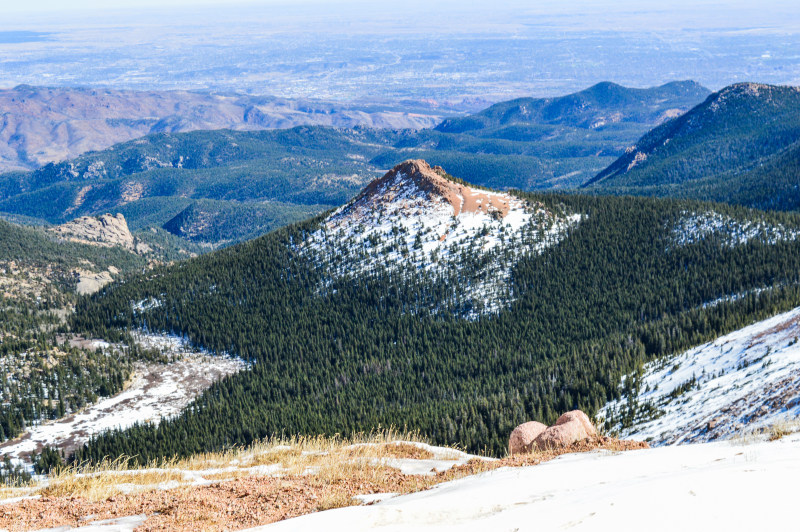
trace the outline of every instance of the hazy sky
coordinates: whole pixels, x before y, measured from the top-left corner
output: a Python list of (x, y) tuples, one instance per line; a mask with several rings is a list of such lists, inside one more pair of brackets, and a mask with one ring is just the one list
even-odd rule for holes
[[(210, 20), (219, 20), (212, 11), (223, 14), (226, 21), (239, 15), (248, 20), (253, 7), (279, 15), (299, 12), (308, 21), (329, 19), (331, 14), (342, 20), (405, 21), (412, 26), (422, 21), (463, 27), (462, 21), (510, 24), (538, 16), (549, 22), (575, 21), (578, 26), (625, 30), (688, 28), (766, 28), (793, 31), (800, 29), (800, 11), (795, 0), (498, 0), (207, 0), (0, 0), (5, 21), (0, 21), (0, 29), (34, 23), (67, 23), (71, 20), (113, 23), (130, 23), (123, 13), (134, 10), (138, 15), (178, 9), (187, 15), (206, 16)], [(174, 23), (181, 22), (170, 17)]]
[(398, 2), (394, 0), (71, 0), (67, 3), (63, 0), (26, 0), (21, 2), (10, 2), (2, 8), (3, 12), (18, 12), (77, 11), (89, 9), (100, 11), (131, 9), (175, 7), (213, 6), (224, 7), (244, 4), (257, 5), (274, 5), (323, 4), (328, 6), (360, 4), (362, 6), (385, 7), (409, 5), (429, 6), (447, 4), (474, 8), (481, 6), (493, 9), (515, 6), (531, 11), (554, 13), (554, 12), (578, 10), (592, 7), (605, 10), (628, 9), (634, 8), (641, 11), (647, 11), (704, 6), (716, 6), (722, 9), (733, 9), (763, 13), (776, 10), (776, 16), (788, 10), (797, 11), (797, 0), (760, 0), (756, 2), (752, 0), (672, 0), (668, 2), (661, 0), (576, 0), (568, 2), (561, 0), (469, 0), (429, 0), (425, 1), (409, 0)]
[(24, 12), (65, 11), (76, 11), (89, 9), (98, 10), (104, 10), (124, 8), (161, 7), (166, 6), (192, 6), (201, 4), (208, 5), (224, 5), (232, 2), (222, 2), (218, 0), (71, 0), (67, 2), (60, 0), (28, 0), (23, 2), (17, 2), (3, 7), (3, 11)]

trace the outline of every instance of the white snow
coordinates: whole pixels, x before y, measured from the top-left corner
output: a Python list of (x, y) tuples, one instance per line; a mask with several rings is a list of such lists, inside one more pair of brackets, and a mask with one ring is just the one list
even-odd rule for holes
[(164, 303), (160, 300), (152, 297), (135, 302), (132, 302), (132, 308), (135, 313), (141, 313), (157, 308), (161, 307)]
[(369, 494), (357, 495), (353, 498), (366, 505), (372, 504), (395, 497), (399, 495), (398, 493), (391, 492), (389, 493), (379, 493)]
[[(655, 444), (667, 444), (706, 441), (729, 437), (785, 420), (795, 420), (800, 414), (800, 333), (800, 307), (793, 310), (754, 324), (668, 359), (646, 366), (636, 400), (639, 406), (650, 405), (658, 417), (644, 416), (636, 419), (633, 427), (620, 432), (623, 437), (648, 440)], [(615, 420), (615, 414), (626, 411), (627, 398), (606, 405), (600, 417)], [(680, 394), (681, 385), (686, 391)]]
[(141, 334), (134, 337), (140, 345), (146, 348), (157, 348), (174, 361), (167, 364), (139, 364), (132, 380), (124, 391), (112, 397), (105, 398), (79, 412), (58, 420), (33, 426), (20, 438), (0, 445), (0, 454), (16, 458), (24, 457), (46, 446), (64, 448), (69, 451), (79, 447), (92, 436), (110, 429), (129, 427), (137, 423), (159, 423), (161, 419), (176, 415), (214, 381), (240, 370), (246, 365), (241, 359), (222, 356), (212, 356), (195, 350), (182, 339), (169, 335)]
[[(405, 441), (391, 442), (397, 445), (411, 445), (431, 453), (432, 457), (428, 459), (408, 458), (393, 458), (371, 459), (370, 462), (381, 465), (385, 465), (399, 470), (405, 475), (433, 475), (439, 472), (446, 471), (457, 465), (463, 465), (473, 459), (486, 460), (496, 460), (491, 458), (473, 455), (452, 448), (435, 446), (419, 442)], [(371, 446), (375, 444), (366, 443), (354, 445), (354, 447)]]
[(758, 443), (745, 446), (717, 443), (667, 447), (619, 453), (595, 452), (563, 456), (540, 465), (517, 468), (504, 468), (439, 485), (429, 490), (393, 498), (368, 506), (356, 506), (326, 511), (251, 529), (250, 532), (309, 531), (330, 530), (439, 531), (644, 530), (662, 531), (691, 530), (789, 530), (797, 526), (796, 494), (792, 487), (800, 474), (800, 437), (790, 436), (779, 441)]
[(774, 244), (780, 241), (792, 241), (797, 239), (800, 233), (797, 229), (791, 229), (779, 224), (770, 224), (762, 220), (758, 221), (750, 220), (738, 220), (727, 215), (710, 210), (701, 213), (685, 211), (672, 229), (673, 238), (676, 244), (680, 246), (692, 244), (713, 236), (721, 238), (724, 244), (729, 247), (743, 245), (754, 239), (769, 244)]
[[(398, 172), (374, 191), (371, 200), (356, 200), (338, 209), (328, 217), (319, 229), (308, 236), (297, 248), (327, 271), (330, 281), (349, 276), (365, 276), (382, 267), (389, 271), (405, 271), (408, 275), (424, 274), (427, 279), (439, 279), (452, 287), (454, 306), (468, 309), (465, 317), (474, 318), (482, 314), (496, 312), (514, 298), (509, 281), (513, 267), (523, 255), (539, 253), (562, 240), (569, 229), (581, 220), (581, 215), (552, 211), (507, 194), (475, 189), (468, 191), (484, 196), (480, 204), (492, 206), (491, 197), (508, 204), (510, 210), (504, 215), (486, 206), (488, 212), (461, 212), (456, 216), (454, 206), (443, 196), (426, 192), (404, 174)], [(465, 257), (480, 257), (486, 261), (475, 271), (465, 271)]]
[(138, 527), (142, 526), (146, 519), (146, 515), (136, 515), (106, 520), (94, 521), (82, 526), (75, 528), (67, 526), (45, 529), (41, 529), (35, 532), (128, 532), (132, 532)]

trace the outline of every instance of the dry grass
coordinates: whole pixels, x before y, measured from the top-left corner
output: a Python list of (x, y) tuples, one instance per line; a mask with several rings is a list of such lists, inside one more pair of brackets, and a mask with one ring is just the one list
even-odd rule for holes
[(126, 491), (139, 491), (170, 482), (185, 483), (186, 479), (184, 474), (174, 468), (174, 463), (161, 464), (157, 468), (155, 463), (137, 467), (133, 467), (129, 458), (124, 457), (113, 461), (107, 460), (93, 466), (77, 466), (62, 468), (53, 472), (45, 485), (34, 491), (44, 497), (80, 497), (90, 501), (100, 501)]
[(800, 420), (782, 420), (784, 421), (777, 422), (767, 428), (767, 437), (768, 441), (773, 441), (778, 440), (786, 436), (800, 431)]
[(749, 445), (765, 441), (774, 441), (779, 440), (788, 435), (800, 432), (800, 419), (790, 419), (778, 421), (768, 426), (742, 432), (735, 435), (729, 440), (733, 445)]
[[(312, 476), (324, 482), (333, 483), (345, 480), (383, 483), (390, 468), (384, 467), (385, 460), (392, 458), (429, 459), (434, 457), (433, 453), (412, 443), (425, 443), (417, 433), (400, 432), (390, 429), (354, 436), (349, 438), (318, 436), (277, 437), (257, 442), (246, 448), (239, 447), (220, 452), (198, 454), (186, 459), (174, 459), (138, 466), (128, 457), (102, 461), (98, 464), (72, 466), (55, 471), (45, 485), (32, 484), (23, 494), (35, 493), (44, 497), (79, 497), (88, 501), (102, 501), (119, 494), (142, 491), (167, 485), (175, 487), (233, 480), (255, 475), (271, 474), (275, 476)], [(20, 490), (6, 489), (0, 492), (0, 500), (20, 496)], [(259, 466), (273, 466), (269, 473), (259, 470)], [(455, 457), (441, 456), (446, 459)]]
[[(477, 458), (444, 472), (430, 475), (407, 475), (381, 461), (390, 458), (430, 459), (443, 457), (439, 451), (434, 453), (413, 443), (422, 443), (418, 435), (385, 431), (349, 438), (274, 438), (249, 447), (195, 456), (188, 459), (132, 468), (130, 460), (107, 461), (97, 466), (65, 469), (53, 475), (48, 485), (32, 489), (42, 498), (0, 506), (0, 529), (25, 530), (78, 525), (89, 515), (93, 521), (128, 515), (148, 515), (147, 521), (139, 530), (232, 530), (257, 526), (313, 512), (357, 504), (356, 495), (390, 492), (404, 494), (428, 489), (437, 484), (497, 468), (533, 465), (552, 459), (561, 454), (599, 449), (618, 451), (647, 447), (640, 442), (623, 442), (603, 436), (575, 444), (562, 450), (537, 452), (490, 461)], [(169, 482), (172, 489), (155, 489)], [(267, 465), (269, 473), (259, 468)]]

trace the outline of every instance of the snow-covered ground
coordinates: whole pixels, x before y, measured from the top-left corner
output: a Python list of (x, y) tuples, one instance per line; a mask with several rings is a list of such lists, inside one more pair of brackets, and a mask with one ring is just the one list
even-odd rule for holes
[(36, 531), (37, 532), (132, 532), (143, 525), (147, 516), (139, 515), (137, 516), (130, 516), (113, 519), (96, 521), (88, 520), (86, 525), (75, 528), (66, 526)]
[[(795, 420), (800, 414), (800, 307), (793, 310), (754, 324), (668, 359), (648, 365), (642, 377), (638, 400), (639, 406), (650, 404), (660, 416), (653, 419), (638, 419), (632, 428), (620, 431), (623, 437), (648, 440), (653, 444), (666, 444), (709, 441), (733, 436), (785, 420)], [(625, 410), (627, 398), (606, 405), (600, 417), (614, 419), (614, 413)]]
[(793, 228), (788, 228), (780, 224), (770, 224), (764, 221), (738, 220), (727, 215), (712, 211), (708, 211), (699, 213), (686, 211), (672, 229), (673, 237), (677, 245), (688, 245), (713, 236), (722, 238), (725, 245), (732, 247), (745, 244), (752, 240), (756, 239), (768, 244), (774, 244), (780, 241), (789, 240), (796, 240), (800, 234), (800, 230)]
[(645, 530), (792, 530), (799, 524), (793, 487), (800, 473), (800, 437), (793, 435), (778, 441), (739, 445), (725, 442), (666, 447), (621, 453), (595, 452), (562, 456), (544, 464), (519, 468), (504, 468), (439, 485), (427, 491), (389, 499), (370, 506), (355, 506), (312, 514), (253, 529), (249, 532), (310, 531), (328, 530), (437, 531)]
[[(444, 179), (420, 160), (399, 166), (371, 184), (352, 202), (338, 209), (327, 218), (320, 228), (298, 246), (299, 250), (326, 269), (331, 280), (351, 275), (366, 275), (378, 268), (424, 274), (427, 279), (436, 279), (452, 284), (462, 302), (453, 306), (469, 307), (471, 316), (497, 311), (514, 298), (508, 282), (513, 267), (523, 255), (538, 253), (562, 240), (570, 228), (581, 220), (581, 215), (548, 210), (543, 205), (526, 202), (512, 195), (470, 187)], [(476, 271), (469, 271), (470, 264), (478, 264)]]
[[(137, 369), (132, 380), (124, 391), (112, 397), (105, 398), (79, 412), (55, 421), (33, 426), (22, 437), (0, 445), (0, 455), (7, 455), (13, 458), (24, 458), (46, 445), (70, 451), (82, 445), (92, 436), (109, 429), (130, 427), (136, 423), (150, 422), (157, 423), (162, 419), (175, 415), (215, 381), (225, 376), (241, 370), (245, 365), (241, 359), (213, 356), (194, 350), (180, 338), (165, 335), (141, 334), (136, 337), (139, 344), (146, 348), (157, 348), (174, 361), (167, 364), (141, 364)], [(110, 347), (106, 342), (95, 341), (90, 344), (94, 347)]]

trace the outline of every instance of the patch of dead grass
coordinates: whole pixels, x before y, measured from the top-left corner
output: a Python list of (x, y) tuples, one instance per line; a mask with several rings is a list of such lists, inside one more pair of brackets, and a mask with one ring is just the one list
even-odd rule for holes
[(132, 467), (130, 459), (125, 457), (113, 461), (107, 460), (93, 466), (82, 465), (60, 468), (51, 474), (47, 484), (34, 491), (43, 497), (80, 497), (89, 501), (100, 501), (121, 493), (126, 490), (134, 489), (138, 486), (146, 488), (171, 482), (185, 482), (185, 476), (173, 467), (171, 463), (161, 464), (158, 468), (154, 462), (146, 466)]
[[(38, 489), (43, 498), (0, 506), (0, 528), (14, 531), (79, 525), (89, 515), (93, 521), (131, 515), (148, 515), (147, 521), (137, 530), (146, 531), (232, 530), (257, 526), (317, 511), (359, 504), (356, 495), (390, 492), (404, 494), (425, 490), (440, 483), (503, 467), (534, 465), (554, 458), (562, 454), (600, 449), (618, 451), (648, 447), (645, 443), (620, 441), (603, 436), (557, 451), (542, 451), (490, 461), (476, 458), (434, 475), (406, 475), (382, 462), (381, 458), (431, 459), (435, 454), (414, 444), (415, 435), (392, 432), (345, 439), (324, 437), (276, 439), (258, 443), (251, 447), (161, 463), (157, 467), (129, 469), (129, 460), (108, 461), (93, 467), (65, 469), (54, 474), (49, 486)], [(284, 468), (279, 475), (253, 475), (250, 466), (280, 464)], [(214, 483), (208, 485), (187, 485), (186, 472)], [(166, 490), (152, 487), (170, 481), (184, 482), (183, 486)], [(141, 487), (143, 491), (122, 494), (119, 483)], [(228, 471), (202, 472), (207, 469), (232, 468)]]
[(788, 419), (775, 422), (767, 426), (739, 432), (728, 440), (733, 445), (747, 446), (765, 441), (774, 441), (779, 440), (788, 435), (800, 432), (800, 419)]

